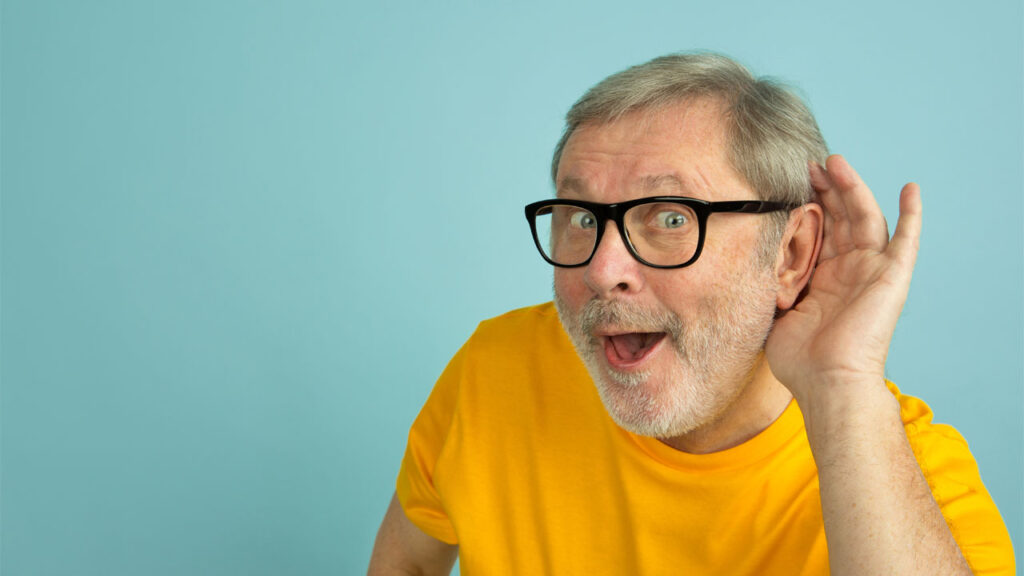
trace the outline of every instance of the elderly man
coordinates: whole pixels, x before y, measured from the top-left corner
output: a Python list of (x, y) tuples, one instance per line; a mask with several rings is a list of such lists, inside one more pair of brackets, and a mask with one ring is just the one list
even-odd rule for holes
[(394, 499), (380, 529), (370, 566), (370, 574), (448, 574), (457, 555), (465, 574), (1014, 574), (1010, 539), (963, 439), (949, 426), (933, 424), (928, 406), (901, 393), (883, 377), (888, 346), (908, 290), (922, 222), (918, 186), (909, 183), (901, 192), (899, 220), (892, 238), (873, 195), (842, 157), (830, 156), (814, 119), (798, 97), (719, 55), (666, 56), (611, 76), (594, 87), (572, 107), (552, 164), (556, 198), (527, 205), (526, 214), (541, 256), (554, 267), (554, 303), (515, 311), (483, 323), (449, 364), (412, 428)]

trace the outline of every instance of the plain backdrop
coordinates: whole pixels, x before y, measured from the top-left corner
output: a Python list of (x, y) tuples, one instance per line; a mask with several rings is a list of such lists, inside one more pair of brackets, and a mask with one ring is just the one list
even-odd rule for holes
[(735, 56), (755, 71), (791, 82), (808, 100), (833, 151), (844, 153), (876, 192), (891, 224), (896, 221), (898, 191), (906, 180), (921, 183), (925, 205), (923, 243), (915, 278), (890, 354), (889, 375), (905, 392), (922, 397), (967, 438), (1020, 551), (1022, 542), (1022, 383), (1024, 251), (1022, 236), (1022, 7), (1019, 0), (810, 2), (778, 1), (393, 2), (170, 0), (5, 0), (0, 8), (2, 247), (0, 566), (4, 575), (361, 574), (393, 487), (409, 426), (450, 356), (484, 318), (550, 298), (551, 272), (531, 244), (521, 206), (551, 195), (548, 162), (566, 110), (585, 89), (610, 73), (668, 52), (706, 48)]

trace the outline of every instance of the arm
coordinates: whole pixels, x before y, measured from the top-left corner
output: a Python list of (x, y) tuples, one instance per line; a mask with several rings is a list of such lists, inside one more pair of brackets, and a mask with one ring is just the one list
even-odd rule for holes
[(767, 343), (767, 355), (774, 374), (792, 392), (803, 413), (809, 442), (819, 473), (821, 501), (832, 574), (967, 574), (971, 573), (933, 497), (908, 442), (895, 399), (885, 386), (884, 366), (892, 334), (907, 294), (918, 247), (921, 222), (921, 204), (918, 186), (909, 183), (901, 193), (899, 222), (891, 241), (882, 214), (869, 189), (842, 157), (832, 156), (825, 166), (811, 166), (811, 180), (825, 213), (823, 239), (817, 265), (805, 297), (779, 319)]
[(457, 556), (458, 547), (444, 543), (424, 533), (407, 518), (396, 496), (393, 496), (377, 536), (369, 565), (368, 576), (433, 575), (449, 575)]

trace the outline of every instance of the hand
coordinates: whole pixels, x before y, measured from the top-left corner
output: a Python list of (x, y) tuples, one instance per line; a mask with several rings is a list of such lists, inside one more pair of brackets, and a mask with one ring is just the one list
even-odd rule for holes
[(895, 233), (890, 241), (885, 219), (872, 193), (841, 155), (828, 157), (825, 168), (815, 164), (810, 167), (812, 185), (824, 210), (824, 234), (816, 268), (805, 296), (776, 322), (766, 344), (766, 354), (773, 373), (802, 405), (817, 392), (840, 383), (882, 382), (889, 343), (908, 292), (919, 243), (922, 207), (917, 184), (907, 184), (900, 194), (900, 214)]

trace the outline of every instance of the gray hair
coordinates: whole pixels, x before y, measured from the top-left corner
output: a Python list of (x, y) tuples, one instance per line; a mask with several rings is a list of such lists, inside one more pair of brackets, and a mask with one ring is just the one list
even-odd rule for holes
[[(744, 67), (728, 57), (711, 53), (684, 53), (663, 56), (612, 75), (595, 85), (574, 104), (567, 114), (565, 130), (554, 151), (551, 173), (554, 182), (565, 145), (577, 128), (585, 124), (608, 124), (633, 111), (654, 111), (670, 105), (708, 96), (723, 103), (732, 165), (761, 199), (801, 206), (813, 198), (808, 169), (808, 162), (824, 163), (829, 151), (813, 116), (803, 101), (784, 85), (770, 78), (756, 78)], [(761, 249), (763, 260), (774, 261), (774, 252), (785, 228), (789, 213), (781, 211), (769, 220), (775, 225), (766, 226)]]

